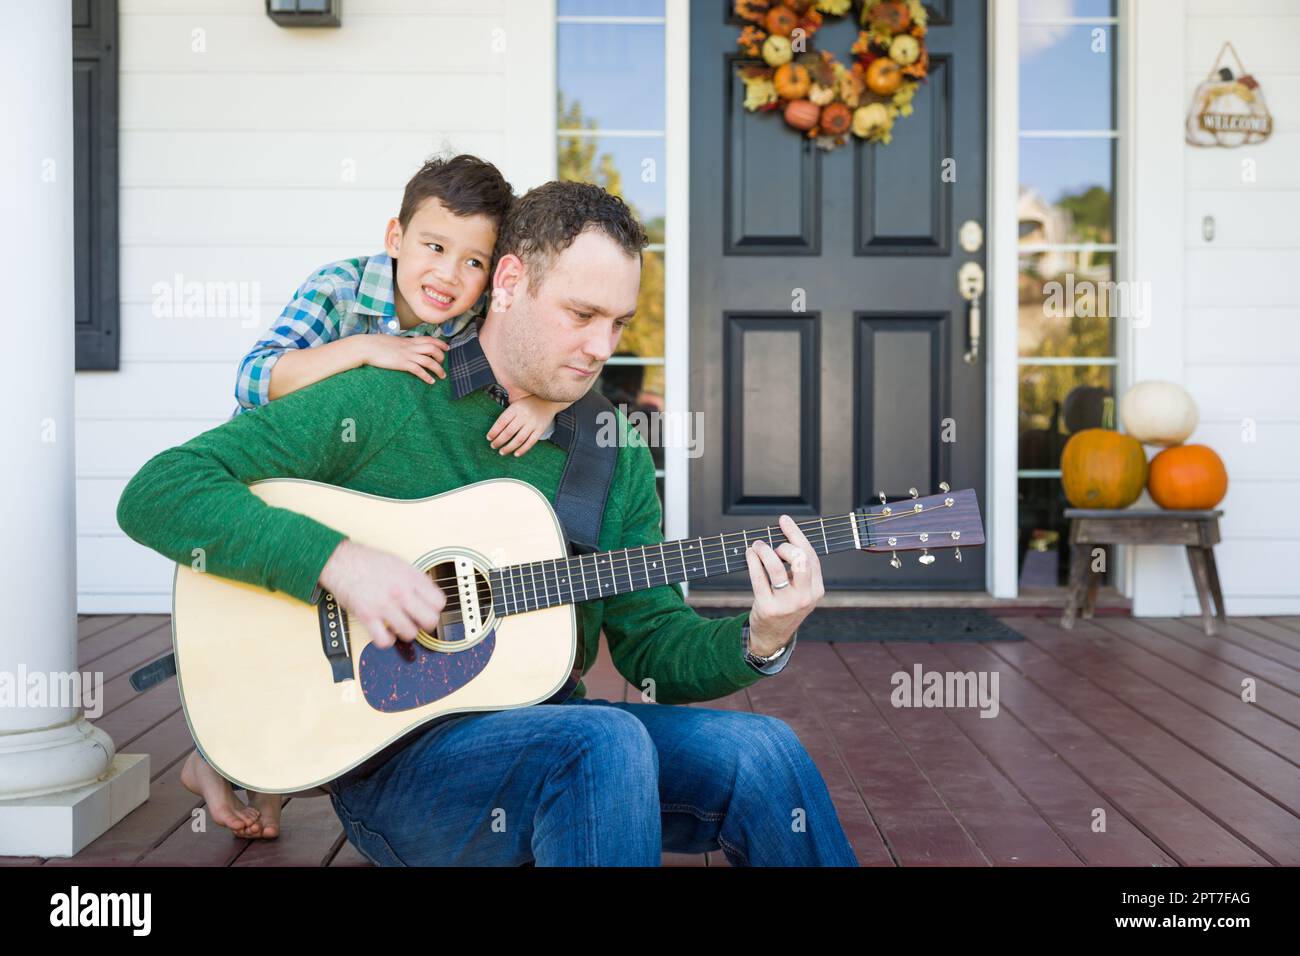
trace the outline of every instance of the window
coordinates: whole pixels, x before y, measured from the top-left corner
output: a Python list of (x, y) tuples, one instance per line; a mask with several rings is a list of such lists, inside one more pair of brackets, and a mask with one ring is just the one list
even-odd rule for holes
[[(557, 37), (558, 124), (557, 135), (558, 175), (562, 179), (596, 183), (624, 199), (645, 226), (651, 243), (644, 254), (637, 317), (621, 337), (618, 352), (609, 360), (596, 387), (626, 414), (664, 412), (665, 375), (664, 294), (664, 231), (666, 199), (662, 178), (665, 159), (665, 0), (558, 0)], [(664, 499), (663, 446), (651, 443), (660, 500)]]
[(1060, 483), (1060, 453), (1072, 432), (1101, 425), (1104, 400), (1114, 395), (1116, 363), (1115, 304), (1115, 219), (1117, 19), (1114, 0), (1020, 0), (1020, 136), (1018, 369), (1019, 373), (1019, 447), (1018, 458), (1020, 587), (1064, 585), (1068, 572), (1068, 527), (1061, 513), (1067, 505)]

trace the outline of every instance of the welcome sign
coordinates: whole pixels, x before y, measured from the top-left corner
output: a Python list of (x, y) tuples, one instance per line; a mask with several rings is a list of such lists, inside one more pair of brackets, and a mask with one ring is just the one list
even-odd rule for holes
[[(1186, 139), (1189, 144), (1202, 147), (1217, 146), (1229, 148), (1266, 141), (1272, 131), (1272, 118), (1267, 109), (1262, 89), (1256, 79), (1246, 72), (1232, 44), (1226, 41), (1221, 48), (1208, 77), (1197, 87), (1186, 123)], [(1226, 51), (1230, 51), (1239, 69), (1235, 76), (1231, 69), (1220, 64)]]

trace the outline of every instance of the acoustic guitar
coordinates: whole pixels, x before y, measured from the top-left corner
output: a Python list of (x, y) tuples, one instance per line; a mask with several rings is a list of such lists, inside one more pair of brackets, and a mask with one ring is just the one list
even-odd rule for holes
[[(778, 526), (572, 556), (552, 505), (538, 489), (519, 480), (498, 477), (424, 499), (395, 500), (301, 479), (268, 479), (248, 486), (266, 504), (305, 514), (361, 543), (397, 554), (433, 578), (447, 598), (436, 632), (380, 649), (327, 591), (316, 604), (178, 564), (174, 584), (172, 621), (178, 683), (189, 728), (204, 757), (223, 776), (240, 786), (263, 792), (290, 793), (320, 786), (361, 764), (441, 715), (515, 708), (546, 702), (569, 683), (577, 649), (576, 604), (710, 576), (746, 572), (745, 547), (760, 538), (775, 548), (786, 539)], [(896, 568), (900, 552), (919, 550), (922, 565), (935, 561), (934, 551), (983, 545), (985, 536), (973, 490), (945, 492), (798, 522), (818, 555), (855, 549), (891, 553)]]

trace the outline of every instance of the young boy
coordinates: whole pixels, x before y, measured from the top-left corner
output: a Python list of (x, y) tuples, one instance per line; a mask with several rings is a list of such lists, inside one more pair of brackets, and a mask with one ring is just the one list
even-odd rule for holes
[[(237, 383), (238, 415), (335, 374), (364, 365), (406, 371), (433, 385), (432, 372), (445, 379), (442, 361), (451, 339), (484, 308), (496, 235), (514, 194), (494, 164), (466, 155), (428, 161), (407, 184), (399, 214), (387, 224), (384, 253), (332, 263), (317, 271), (301, 286), (272, 329), (241, 361)], [(236, 798), (230, 784), (194, 751), (181, 771), (183, 785), (206, 800), (213, 820), (245, 839), (278, 837), (281, 796), (250, 792), (248, 806)], [(524, 455), (545, 433), (563, 406), (533, 396), (510, 403), (486, 437), (503, 454)]]

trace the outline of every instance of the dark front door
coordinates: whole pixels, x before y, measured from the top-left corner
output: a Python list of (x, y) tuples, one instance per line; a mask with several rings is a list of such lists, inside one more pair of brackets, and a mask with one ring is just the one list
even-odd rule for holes
[[(736, 39), (743, 24), (732, 18), (730, 0), (697, 0), (691, 4), (691, 408), (704, 413), (702, 454), (691, 461), (691, 535), (739, 530), (790, 515), (842, 514), (880, 500), (936, 493), (941, 481), (985, 495), (985, 359), (968, 363), (968, 305), (958, 292), (957, 270), (968, 261), (984, 267), (984, 247), (968, 253), (957, 238), (964, 222), (985, 223), (986, 43), (984, 2), (945, 0), (929, 7), (930, 77), (915, 98), (913, 115), (897, 120), (890, 145), (874, 146), (857, 139), (827, 154), (771, 114), (746, 112)], [(836, 589), (982, 589), (985, 585), (984, 553), (966, 550), (959, 564), (948, 551), (926, 568), (913, 552), (901, 554), (902, 569), (891, 568), (887, 556), (850, 552), (822, 558), (825, 585)], [(846, 64), (857, 27), (846, 17), (828, 23), (813, 37), (814, 48), (831, 50)], [(742, 576), (691, 582), (696, 589), (749, 588)]]

